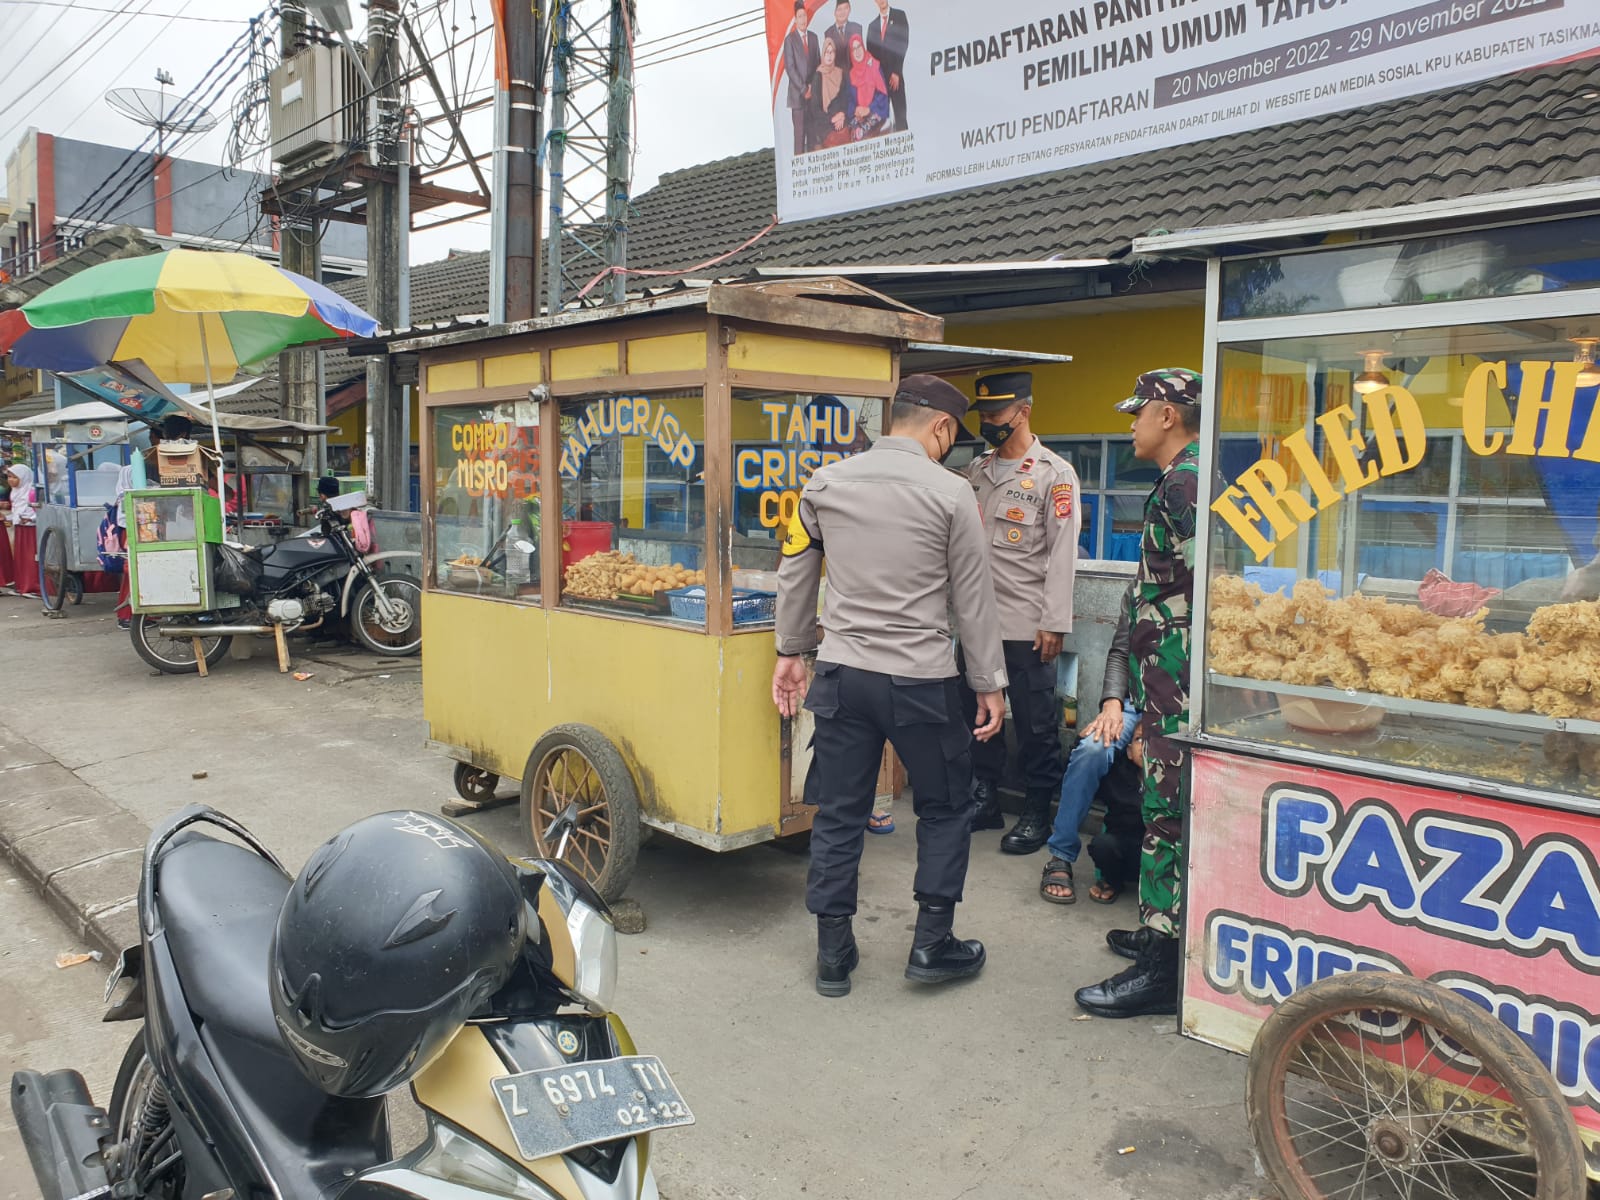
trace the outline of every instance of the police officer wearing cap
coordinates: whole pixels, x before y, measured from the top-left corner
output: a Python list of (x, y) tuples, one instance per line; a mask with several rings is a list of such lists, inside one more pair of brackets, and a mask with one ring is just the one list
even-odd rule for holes
[[(1074, 585), (1081, 520), (1079, 480), (1071, 464), (1044, 446), (1031, 430), (1032, 374), (1012, 371), (978, 379), (975, 390), (981, 437), (993, 448), (966, 468), (982, 514), (1001, 627), (1014, 730), (1026, 793), (1020, 818), (999, 844), (1003, 853), (1032, 854), (1050, 837), (1050, 806), (1059, 794), (1065, 767), (1055, 704), (1056, 666), (1064, 635), (1072, 631)], [(1004, 739), (995, 739), (974, 751), (975, 785), (974, 831), (1003, 826), (996, 793), (1007, 760)]]
[[(956, 388), (932, 375), (912, 375), (902, 380), (892, 403), (891, 432), (864, 452), (818, 469), (805, 486), (782, 549), (776, 619), (778, 660), (773, 679), (773, 700), (786, 718), (803, 706), (813, 714), (818, 809), (812, 827), (806, 906), (818, 917), (817, 990), (828, 997), (846, 995), (859, 957), (850, 921), (857, 907), (858, 870), (885, 740), (891, 743), (908, 772), (918, 824), (914, 892), (920, 908), (905, 977), (930, 984), (976, 974), (986, 961), (982, 942), (955, 937), (953, 908), (962, 898), (970, 845), (971, 743), (991, 740), (1002, 728), (1006, 674), (983, 529), (966, 480), (939, 465), (961, 439), (968, 401)], [(952, 609), (964, 636), (967, 682), (977, 698), (974, 729), (964, 716), (950, 623)], [(824, 562), (828, 579), (818, 647), (817, 603)], [(816, 650), (816, 666), (808, 686), (804, 655)]]

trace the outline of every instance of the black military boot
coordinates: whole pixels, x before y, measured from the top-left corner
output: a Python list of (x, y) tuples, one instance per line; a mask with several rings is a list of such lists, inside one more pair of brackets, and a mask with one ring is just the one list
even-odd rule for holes
[(1100, 983), (1080, 989), (1075, 994), (1076, 1003), (1089, 1013), (1106, 1018), (1119, 1018), (1176, 1013), (1179, 987), (1179, 960), (1177, 938), (1155, 936), (1151, 944), (1128, 969)]
[(933, 904), (924, 902), (920, 905), (913, 946), (905, 973), (906, 978), (917, 982), (938, 983), (976, 975), (985, 964), (986, 956), (982, 943), (974, 939), (958, 939), (952, 932), (954, 904)]
[(821, 996), (840, 997), (847, 995), (851, 989), (850, 974), (860, 962), (850, 916), (818, 916), (818, 946), (816, 988)]
[(1111, 930), (1106, 935), (1106, 944), (1113, 953), (1130, 960), (1136, 960), (1156, 941), (1161, 939), (1161, 935), (1148, 926), (1141, 926), (1132, 930)]
[(974, 783), (973, 789), (974, 807), (972, 813), (970, 828), (972, 832), (993, 829), (1000, 829), (1004, 827), (1004, 817), (999, 807), (995, 783), (980, 780)]
[(1006, 854), (1023, 855), (1034, 853), (1044, 846), (1051, 835), (1050, 808), (1053, 796), (1049, 794), (1030, 794), (1026, 798), (1023, 809), (1015, 825), (1000, 841), (1000, 850)]

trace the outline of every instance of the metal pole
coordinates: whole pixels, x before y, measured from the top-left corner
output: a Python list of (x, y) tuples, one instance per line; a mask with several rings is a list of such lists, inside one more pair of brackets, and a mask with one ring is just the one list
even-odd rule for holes
[[(369, 146), (380, 177), (367, 187), (368, 309), (385, 329), (397, 329), (404, 323), (401, 299), (404, 246), (410, 231), (403, 225), (401, 191), (410, 189), (410, 169), (402, 160), (399, 148), (402, 118), (399, 30), (400, 18), (397, 0), (370, 0), (368, 30), (368, 72), (374, 84), (373, 124), (368, 131)], [(367, 489), (370, 502), (381, 508), (404, 509), (407, 455), (402, 398), (387, 355), (367, 359)]]
[(491, 203), (491, 238), (489, 314), (491, 324), (503, 324), (506, 319), (506, 259), (505, 255), (507, 187), (507, 124), (509, 117), (509, 93), (497, 85), (494, 103), (494, 146), (492, 164)]
[(628, 208), (631, 185), (631, 142), (630, 119), (633, 93), (632, 44), (632, 0), (612, 0), (610, 43), (610, 89), (607, 118), (607, 222), (606, 249), (607, 265), (613, 269), (608, 289), (613, 303), (623, 303), (628, 289), (624, 272), (628, 255)]
[[(321, 388), (320, 352), (311, 350), (288, 350), (279, 356), (280, 404), (282, 413), (287, 419), (308, 423), (321, 421), (324, 398)], [(316, 217), (286, 216), (280, 218), (280, 261), (283, 268), (320, 282), (320, 222)], [(280, 54), (286, 60), (296, 53), (305, 34), (305, 9), (300, 0), (283, 0), (280, 16)], [(295, 477), (292, 504), (293, 511), (297, 512), (307, 506), (310, 493), (309, 480), (302, 474)]]
[(542, 121), (543, 15), (526, 0), (509, 0), (506, 11), (507, 60), (509, 69), (505, 155), (506, 180), (506, 214), (504, 223), (505, 317), (508, 321), (530, 320), (538, 314), (538, 253), (540, 233), (539, 175), (537, 161)]
[(571, 47), (570, 40), (570, 6), (567, 0), (558, 0), (552, 41), (551, 62), (551, 100), (549, 120), (547, 171), (549, 195), (549, 218), (547, 227), (546, 310), (552, 316), (563, 308), (562, 248), (565, 144)]

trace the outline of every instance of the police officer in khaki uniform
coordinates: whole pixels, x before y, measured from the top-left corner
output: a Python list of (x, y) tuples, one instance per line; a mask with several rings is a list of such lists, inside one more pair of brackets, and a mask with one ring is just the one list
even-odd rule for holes
[[(970, 845), (971, 742), (991, 739), (1002, 728), (1006, 677), (984, 532), (966, 480), (939, 465), (961, 437), (968, 401), (955, 387), (933, 376), (912, 375), (902, 381), (893, 401), (891, 432), (863, 453), (823, 467), (807, 482), (783, 547), (776, 614), (778, 659), (772, 693), (782, 716), (793, 717), (802, 703), (813, 715), (818, 808), (812, 830), (806, 906), (818, 917), (817, 990), (827, 996), (845, 996), (859, 956), (850, 923), (857, 906), (858, 868), (885, 740), (891, 743), (908, 772), (916, 815), (918, 855), (914, 886), (919, 912), (906, 978), (935, 983), (978, 973), (986, 960), (983, 945), (953, 935), (954, 907), (962, 898)], [(965, 719), (950, 626), (951, 609), (963, 631), (968, 684), (976, 696), (974, 728)], [(829, 576), (821, 622), (825, 635), (818, 650), (817, 601), (824, 562)], [(815, 673), (808, 686), (803, 655), (817, 649)]]
[[(1079, 480), (1071, 464), (1044, 446), (1031, 430), (1032, 374), (1012, 371), (978, 379), (975, 405), (980, 415), (980, 435), (993, 448), (967, 467), (982, 515), (1001, 626), (1014, 730), (1025, 787), (1024, 806), (1015, 827), (1000, 840), (1003, 853), (1030, 854), (1042, 847), (1050, 835), (1050, 807), (1059, 794), (1065, 767), (1055, 705), (1056, 665), (1064, 635), (1072, 631), (1074, 585), (1081, 520)], [(1007, 761), (1004, 738), (997, 738), (974, 750), (975, 786), (974, 831), (1003, 826), (996, 791)]]

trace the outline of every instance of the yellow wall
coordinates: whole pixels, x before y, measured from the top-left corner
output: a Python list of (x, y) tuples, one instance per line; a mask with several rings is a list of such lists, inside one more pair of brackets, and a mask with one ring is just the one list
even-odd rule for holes
[[(358, 476), (366, 474), (364, 462), (367, 412), (365, 400), (350, 407), (327, 423), (338, 431), (327, 436), (327, 444), (352, 447), (352, 464), (349, 474)], [(421, 416), (418, 391), (414, 388), (411, 393), (410, 434), (412, 444), (419, 446), (426, 431), (420, 426)]]
[(780, 721), (769, 699), (774, 650), (770, 634), (757, 633), (721, 639), (671, 627), (430, 592), (424, 596), (423, 703), (432, 739), (464, 751), (473, 763), (512, 779), (520, 778), (535, 741), (556, 724), (575, 723), (590, 725), (611, 740), (633, 767), (645, 809), (659, 819), (726, 836), (778, 825), (780, 797)]
[[(945, 339), (949, 343), (1072, 355), (1073, 363), (1033, 366), (1035, 404), (1031, 426), (1040, 435), (1125, 434), (1130, 424), (1128, 416), (1115, 412), (1112, 406), (1130, 395), (1139, 373), (1161, 367), (1185, 366), (1200, 371), (1203, 361), (1204, 309), (1198, 297), (1181, 307), (1001, 321), (975, 321), (954, 317), (947, 320)], [(973, 376), (957, 381), (971, 395)]]

